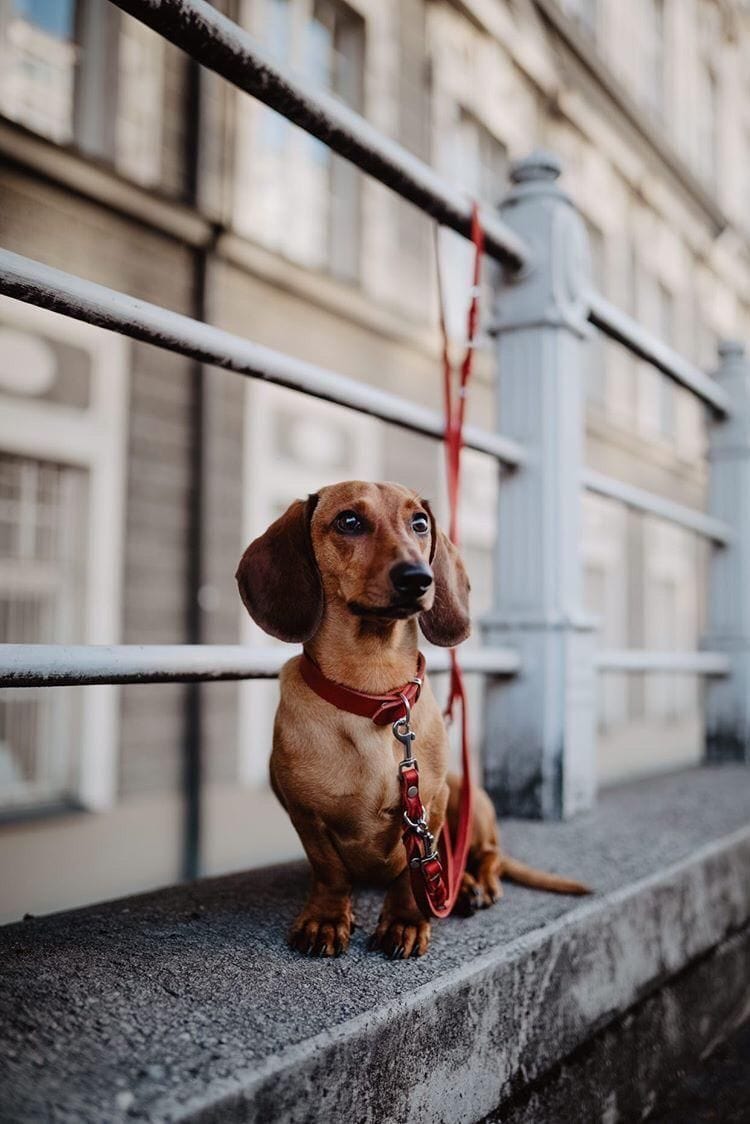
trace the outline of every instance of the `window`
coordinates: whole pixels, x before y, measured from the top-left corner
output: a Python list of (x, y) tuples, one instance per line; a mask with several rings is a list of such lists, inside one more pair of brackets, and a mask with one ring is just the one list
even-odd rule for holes
[[(586, 393), (588, 402), (603, 410), (607, 402), (607, 359), (606, 342), (603, 334), (597, 331), (586, 345)], [(590, 221), (586, 220), (591, 261), (592, 284), (601, 295), (606, 295), (607, 286), (606, 269), (606, 251), (604, 233)]]
[[(643, 613), (646, 648), (677, 651), (693, 649), (699, 645), (699, 551), (695, 537), (681, 529), (646, 517), (644, 531), (644, 553), (645, 573)], [(647, 676), (645, 696), (646, 717), (664, 722), (691, 723), (697, 715), (700, 688), (694, 677), (674, 673)], [(683, 737), (678, 751), (684, 755), (695, 751), (690, 738)]]
[[(660, 372), (656, 372), (658, 379), (658, 427), (660, 434), (669, 440), (674, 440), (676, 436), (676, 399), (677, 389), (669, 378)], [(672, 344), (674, 339), (674, 302), (671, 292), (660, 282), (656, 287), (657, 310), (656, 317), (656, 330), (661, 339), (668, 344)]]
[[(677, 440), (678, 390), (668, 377), (648, 363), (638, 361), (638, 418), (639, 428), (644, 437), (673, 443)], [(675, 302), (673, 292), (651, 272), (643, 268), (640, 273), (639, 288), (639, 316), (658, 338), (670, 345), (674, 344), (675, 332)]]
[(160, 180), (164, 43), (160, 36), (101, 0), (0, 0), (0, 113), (59, 144), (73, 144), (87, 154), (110, 162), (137, 182), (154, 183)]
[(564, 8), (576, 21), (584, 32), (593, 39), (596, 39), (598, 34), (599, 6), (598, 0), (564, 0)]
[[(584, 568), (584, 604), (586, 612), (596, 623), (596, 643), (602, 650), (619, 649), (627, 646), (626, 636), (628, 615), (627, 598), (627, 514), (623, 506), (593, 495), (584, 495), (581, 545)], [(622, 675), (607, 673), (600, 676), (598, 720), (601, 732), (623, 724), (626, 720), (627, 685)]]
[[(234, 223), (237, 230), (307, 267), (326, 271), (350, 281), (359, 277), (360, 245), (360, 179), (357, 170), (319, 141), (294, 126), (272, 110), (238, 94), (237, 141), (234, 200)], [(364, 26), (362, 19), (338, 0), (264, 0), (253, 8), (257, 19), (245, 21), (258, 35), (274, 59), (319, 89), (330, 91), (358, 112), (363, 110)], [(250, 15), (247, 3), (243, 10)]]
[(164, 73), (164, 39), (136, 20), (121, 16), (117, 61), (118, 75), (117, 124), (114, 140), (114, 162), (118, 169), (135, 181), (146, 184), (158, 183), (161, 177), (162, 110)]
[(718, 153), (717, 130), (718, 89), (716, 76), (710, 64), (705, 60), (699, 64), (698, 81), (698, 94), (696, 106), (696, 167), (703, 180), (711, 187), (716, 186)]
[(665, 53), (664, 0), (645, 0), (645, 18), (643, 22), (642, 79), (643, 93), (649, 108), (662, 117), (665, 109)]
[[(507, 148), (477, 118), (459, 108), (454, 126), (443, 142), (442, 163), (446, 176), (470, 196), (494, 209), (507, 189), (509, 161)], [(461, 341), (465, 339), (467, 306), (474, 256), (473, 248), (468, 240), (445, 228), (440, 228), (441, 260), (448, 332), (452, 340)], [(485, 255), (482, 267), (482, 287), (479, 328), (486, 327), (500, 267)]]
[(58, 142), (68, 142), (73, 136), (73, 94), (76, 63), (74, 0), (3, 0), (0, 4), (0, 29), (2, 33), (2, 64), (0, 68), (0, 107), (4, 113)]
[[(85, 565), (87, 474), (79, 468), (0, 453), (0, 643), (49, 643), (69, 641), (82, 633), (82, 599)], [(0, 697), (0, 799), (4, 806), (45, 802), (68, 794), (74, 787), (74, 747), (80, 736), (79, 699), (69, 692), (34, 689), (4, 691)]]
[[(0, 643), (112, 643), (118, 641), (120, 622), (120, 567), (123, 526), (127, 343), (121, 337), (0, 297)], [(114, 796), (117, 711), (117, 687), (5, 690), (0, 701), (0, 812), (68, 801), (94, 808), (108, 805)]]

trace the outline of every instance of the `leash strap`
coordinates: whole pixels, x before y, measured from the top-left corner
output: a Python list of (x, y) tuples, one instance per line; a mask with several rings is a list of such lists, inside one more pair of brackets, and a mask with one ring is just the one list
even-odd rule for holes
[[(462, 778), (456, 836), (451, 838), (447, 823), (443, 826), (436, 849), (426, 822), (425, 811), (419, 795), (419, 775), (416, 759), (411, 757), (410, 741), (405, 746), (406, 756), (400, 767), (400, 787), (405, 826), (403, 836), (415, 898), (425, 916), (445, 917), (451, 912), (459, 892), (469, 849), (472, 812), (471, 766), (465, 685), (456, 649), (450, 649), (451, 664), (449, 696), (445, 713), (446, 721), (453, 721), (456, 708), (460, 706)], [(465, 352), (459, 369), (457, 394), (448, 336), (437, 237), (436, 248), (446, 425), (445, 432), (447, 487), (450, 514), (449, 535), (454, 544), (458, 545), (458, 513), (463, 435), (468, 384), (472, 373), (478, 323), (481, 269), (484, 246), (484, 234), (479, 218), (478, 208), (475, 203), (472, 211), (471, 236), (474, 247), (474, 259), (471, 295), (467, 316), (467, 338)], [(404, 743), (395, 723), (394, 735)]]

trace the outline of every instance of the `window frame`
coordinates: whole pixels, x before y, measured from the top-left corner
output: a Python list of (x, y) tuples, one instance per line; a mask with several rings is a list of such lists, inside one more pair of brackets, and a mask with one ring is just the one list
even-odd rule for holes
[[(88, 409), (84, 409), (0, 393), (0, 448), (3, 452), (85, 469), (88, 475), (87, 539), (85, 557), (83, 644), (115, 644), (121, 640), (126, 492), (130, 343), (125, 338), (55, 313), (0, 296), (3, 321), (18, 331), (41, 335), (85, 350), (91, 357), (90, 397)], [(85, 688), (83, 703), (80, 750), (77, 763), (77, 780), (70, 801), (88, 811), (110, 808), (116, 799), (119, 728), (119, 686), (99, 685)]]
[[(0, 118), (13, 122), (41, 139), (101, 163), (130, 182), (149, 188), (162, 188), (164, 175), (163, 144), (164, 104), (166, 77), (163, 38), (108, 2), (100, 0), (74, 0), (73, 17), (73, 38), (65, 41), (74, 56), (71, 71), (71, 99), (69, 128), (64, 136), (37, 128), (21, 115), (13, 116), (0, 110)], [(152, 123), (154, 136), (148, 138), (148, 148), (153, 147), (157, 155), (152, 166), (139, 173), (120, 132), (123, 122), (122, 52), (128, 30), (125, 20), (132, 20), (134, 33), (152, 36), (159, 59), (159, 71), (156, 81), (158, 96), (153, 101)], [(3, 31), (10, 14), (13, 0), (0, 0), (0, 63), (3, 58)]]
[[(360, 172), (348, 161), (326, 148), (326, 204), (324, 248), (319, 262), (291, 252), (286, 242), (274, 228), (272, 237), (263, 237), (257, 224), (241, 220), (242, 211), (257, 205), (260, 193), (258, 178), (253, 170), (263, 142), (259, 134), (265, 121), (274, 121), (273, 110), (253, 100), (249, 103), (239, 92), (235, 97), (235, 148), (228, 198), (229, 221), (234, 232), (298, 267), (329, 277), (341, 283), (359, 286), (363, 285), (364, 191)], [(279, 157), (282, 172), (275, 179), (293, 184), (305, 172), (308, 158), (304, 154), (309, 145), (323, 145), (285, 120), (277, 121), (283, 142)], [(303, 69), (306, 30), (314, 17), (317, 0), (284, 0), (289, 8), (288, 45), (289, 58), (277, 60), (296, 74)], [(359, 24), (359, 97), (354, 101), (347, 99), (333, 87), (327, 92), (362, 115), (366, 115), (366, 72), (369, 31), (367, 16), (358, 5), (347, 0), (321, 0), (334, 9), (340, 9)], [(268, 49), (267, 28), (271, 26), (271, 6), (274, 0), (239, 0), (237, 19)]]

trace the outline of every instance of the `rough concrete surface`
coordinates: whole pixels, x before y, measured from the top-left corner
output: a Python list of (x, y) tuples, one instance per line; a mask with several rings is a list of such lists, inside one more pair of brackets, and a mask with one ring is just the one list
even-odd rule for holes
[[(704, 1120), (725, 1124), (747, 1124), (750, 1099), (750, 1022), (737, 1032), (736, 1027), (750, 1017), (747, 988), (750, 977), (750, 926), (745, 928), (691, 964), (535, 1080), (522, 1087), (484, 1120), (483, 1124), (553, 1124), (589, 1122), (632, 1122), (645, 1118), (664, 1124), (698, 1124)], [(720, 1040), (725, 1035), (738, 1042), (732, 1057), (723, 1061)], [(715, 1051), (718, 1056), (716, 1066), (701, 1060)], [(745, 1045), (743, 1072), (739, 1055)], [(744, 1099), (744, 1116), (736, 1113)]]
[(625, 1010), (744, 926), (750, 916), (750, 769), (724, 765), (641, 782), (604, 794), (595, 810), (569, 823), (508, 822), (503, 835), (506, 849), (528, 861), (587, 879), (598, 891), (592, 899), (571, 899), (508, 886), (502, 903), (467, 920), (453, 919), (436, 926), (432, 947), (425, 959), (393, 963), (365, 948), (378, 912), (379, 895), (362, 892), (357, 902), (358, 928), (349, 955), (333, 961), (305, 960), (287, 949), (283, 936), (306, 892), (306, 868), (296, 864), (210, 880), (64, 914), (20, 922), (0, 930), (0, 1104), (6, 1121), (195, 1120), (401, 1122), (415, 1114), (421, 1122), (479, 1120), (540, 1077)]
[[(670, 1090), (654, 1107), (647, 1117), (650, 1124), (684, 1124), (688, 1120), (693, 1124), (715, 1123), (728, 1124), (747, 1124), (750, 1105), (750, 1019), (711, 1052), (707, 1058), (694, 1059), (688, 1064), (675, 1070)], [(747, 973), (744, 978), (745, 989), (749, 977)]]

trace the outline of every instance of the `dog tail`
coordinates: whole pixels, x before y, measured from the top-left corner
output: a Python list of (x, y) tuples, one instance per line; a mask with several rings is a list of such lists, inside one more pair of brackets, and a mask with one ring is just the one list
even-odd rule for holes
[(590, 888), (581, 882), (535, 868), (507, 855), (503, 855), (501, 874), (519, 884), (532, 888), (564, 894), (579, 895), (586, 895), (592, 892)]

